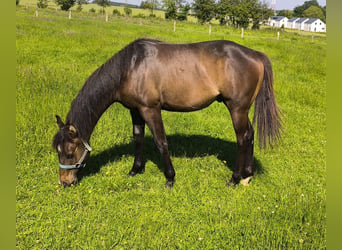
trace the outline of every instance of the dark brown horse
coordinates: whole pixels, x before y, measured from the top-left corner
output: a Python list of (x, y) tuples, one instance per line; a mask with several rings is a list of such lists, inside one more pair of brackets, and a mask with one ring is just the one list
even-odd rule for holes
[(77, 181), (77, 171), (82, 167), (91, 150), (88, 144), (92, 132), (97, 122), (106, 109), (114, 102), (119, 102), (130, 110), (133, 124), (133, 134), (135, 146), (135, 159), (129, 175), (133, 176), (144, 171), (142, 151), (146, 123), (151, 131), (156, 145), (162, 155), (165, 169), (166, 185), (171, 187), (174, 183), (175, 173), (169, 154), (168, 146), (160, 110), (187, 112), (203, 109), (215, 101), (223, 102), (230, 112), (237, 139), (238, 152), (235, 169), (228, 186), (234, 185), (243, 180), (247, 182), (253, 174), (253, 161), (254, 131), (248, 116), (249, 109), (255, 100), (255, 106), (253, 123), (257, 122), (259, 144), (262, 148), (272, 143), (279, 138), (281, 126), (279, 112), (275, 99), (273, 88), (273, 75), (270, 61), (265, 54), (242, 46), (230, 41), (212, 41), (189, 44), (171, 44), (159, 41), (146, 39), (141, 39), (131, 43), (116, 54), (93, 73), (86, 82), (72, 103), (65, 125), (59, 116), (55, 116), (60, 130), (54, 137), (53, 144), (58, 153), (60, 165), (59, 180), (62, 185), (69, 186)]

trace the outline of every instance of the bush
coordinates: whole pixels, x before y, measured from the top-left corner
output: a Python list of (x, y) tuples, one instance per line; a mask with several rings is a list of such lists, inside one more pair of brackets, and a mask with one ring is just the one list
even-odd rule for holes
[(121, 16), (121, 14), (119, 10), (118, 9), (114, 9), (113, 11), (113, 15), (116, 16)]
[(140, 13), (134, 16), (136, 18), (146, 18), (146, 16), (144, 14)]
[(61, 8), (61, 9), (66, 11), (70, 9), (75, 4), (76, 0), (55, 0), (58, 6), (59, 4)]
[(18, 5), (20, 0), (16, 0), (16, 5)]
[(125, 6), (124, 9), (125, 14), (128, 16), (130, 16), (132, 13), (132, 9), (127, 6)]
[(89, 10), (90, 13), (95, 13), (97, 11), (93, 8), (92, 8), (90, 9)]

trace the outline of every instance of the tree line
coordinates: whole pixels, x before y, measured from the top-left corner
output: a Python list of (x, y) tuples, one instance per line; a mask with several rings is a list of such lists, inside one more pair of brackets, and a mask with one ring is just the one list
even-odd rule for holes
[[(261, 2), (258, 0), (194, 0), (191, 5), (185, 0), (160, 0), (161, 2), (157, 0), (146, 0), (141, 2), (140, 8), (149, 9), (152, 17), (154, 9), (161, 9), (165, 10), (165, 18), (175, 20), (187, 20), (187, 16), (191, 14), (195, 16), (201, 24), (210, 23), (213, 19), (217, 19), (221, 25), (230, 25), (228, 26), (247, 28), (252, 23), (252, 29), (259, 29), (260, 23), (274, 15), (274, 13), (265, 2)], [(90, 2), (89, 0), (55, 0), (56, 4), (59, 5), (62, 10), (68, 10), (76, 4), (78, 4), (78, 10), (82, 9), (82, 4), (86, 4)], [(93, 0), (92, 2), (97, 4), (103, 7), (103, 13), (105, 8), (106, 7), (112, 5), (110, 0)], [(47, 6), (47, 0), (37, 0), (38, 7), (43, 8)]]
[(160, 3), (156, 0), (147, 0), (142, 2), (140, 7), (152, 9), (160, 8), (165, 10), (165, 19), (186, 20), (189, 12), (197, 18), (201, 24), (210, 23), (214, 18), (218, 20), (221, 25), (229, 25), (235, 27), (240, 27), (247, 28), (251, 22), (252, 24), (252, 29), (258, 29), (261, 22), (268, 19), (269, 17), (274, 15), (274, 13), (265, 2), (261, 2), (257, 0), (195, 0), (191, 5), (184, 0), (164, 0)]

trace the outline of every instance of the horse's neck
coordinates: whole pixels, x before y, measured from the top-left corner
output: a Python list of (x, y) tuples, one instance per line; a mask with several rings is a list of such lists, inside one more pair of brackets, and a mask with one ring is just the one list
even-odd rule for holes
[(67, 116), (66, 122), (73, 125), (77, 128), (82, 139), (89, 141), (91, 135), (98, 121), (102, 115), (106, 110), (115, 100), (115, 83), (109, 80), (103, 82), (103, 78), (98, 79), (94, 79), (90, 78), (85, 84), (77, 96), (72, 103), (71, 108)]
[(76, 126), (79, 130), (82, 139), (89, 141), (92, 132), (101, 116), (110, 105), (114, 102), (117, 89), (123, 84), (122, 77), (127, 72), (130, 60), (127, 60), (127, 49), (124, 49), (115, 55), (99, 68), (90, 76), (73, 102), (66, 121)]

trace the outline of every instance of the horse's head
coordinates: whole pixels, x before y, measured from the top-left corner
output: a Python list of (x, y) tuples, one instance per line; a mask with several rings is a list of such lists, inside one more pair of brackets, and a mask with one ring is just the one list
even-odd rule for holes
[(91, 150), (91, 148), (79, 135), (79, 133), (74, 125), (68, 124), (64, 124), (59, 116), (56, 115), (57, 123), (60, 129), (53, 139), (53, 146), (56, 150), (58, 154), (60, 167), (59, 172), (59, 183), (64, 186), (69, 186), (77, 183), (77, 173), (79, 169), (85, 166), (85, 161)]

